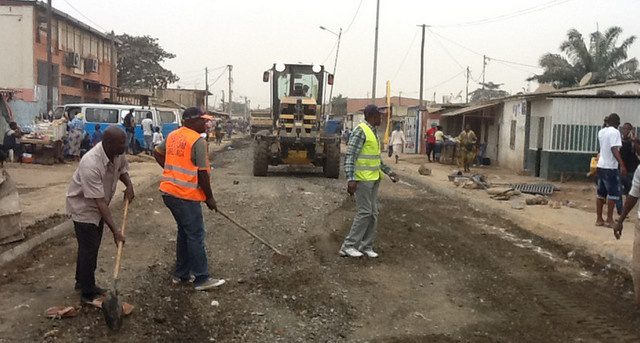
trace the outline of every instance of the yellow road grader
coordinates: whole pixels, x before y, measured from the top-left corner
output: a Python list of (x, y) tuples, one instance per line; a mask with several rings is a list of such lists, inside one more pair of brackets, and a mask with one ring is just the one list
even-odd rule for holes
[(263, 82), (270, 82), (272, 128), (256, 132), (254, 139), (254, 148), (253, 171), (254, 176), (266, 176), (270, 165), (275, 166), (284, 164), (289, 165), (311, 165), (323, 168), (324, 176), (330, 178), (338, 178), (340, 169), (340, 136), (336, 133), (327, 133), (324, 129), (322, 108), (324, 91), (326, 84), (333, 85), (333, 75), (327, 73), (323, 66), (299, 64), (274, 64), (272, 68), (263, 73)]

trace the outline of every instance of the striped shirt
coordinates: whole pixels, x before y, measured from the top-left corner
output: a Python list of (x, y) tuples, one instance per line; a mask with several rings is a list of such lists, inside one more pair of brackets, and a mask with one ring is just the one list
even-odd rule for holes
[[(347, 149), (345, 159), (344, 167), (346, 175), (348, 181), (355, 181), (355, 163), (363, 147), (366, 140), (366, 136), (363, 130), (358, 126), (353, 131), (351, 135), (347, 145)], [(381, 170), (387, 175), (392, 172), (391, 168), (384, 164), (381, 159), (380, 166)], [(365, 121), (365, 122), (377, 136), (377, 133), (374, 127), (372, 127), (369, 123)]]

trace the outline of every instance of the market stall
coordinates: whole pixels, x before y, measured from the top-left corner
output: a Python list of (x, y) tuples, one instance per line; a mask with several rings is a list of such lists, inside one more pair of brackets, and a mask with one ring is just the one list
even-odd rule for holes
[(25, 153), (23, 156), (23, 162), (50, 165), (64, 162), (63, 153), (63, 139), (66, 134), (66, 119), (58, 119), (51, 122), (41, 122), (34, 125), (31, 132), (22, 136), (19, 142), (25, 146)]

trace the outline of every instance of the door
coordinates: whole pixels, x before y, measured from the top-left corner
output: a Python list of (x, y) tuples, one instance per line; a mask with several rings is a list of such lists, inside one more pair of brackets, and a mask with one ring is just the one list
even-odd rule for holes
[(416, 153), (418, 131), (417, 118), (415, 117), (408, 116), (406, 120), (405, 127), (405, 142), (404, 153), (411, 154)]
[(535, 176), (540, 178), (541, 166), (541, 162), (543, 146), (544, 132), (544, 117), (540, 117), (538, 121), (537, 142), (535, 157)]

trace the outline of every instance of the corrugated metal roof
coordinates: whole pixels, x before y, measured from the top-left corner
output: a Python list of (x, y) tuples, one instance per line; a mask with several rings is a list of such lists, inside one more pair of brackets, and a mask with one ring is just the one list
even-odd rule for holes
[(460, 109), (442, 114), (441, 116), (446, 117), (459, 115), (468, 113), (497, 106), (501, 104), (501, 102), (493, 102), (495, 103), (484, 104), (471, 106)]

